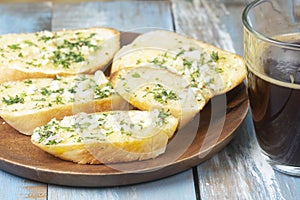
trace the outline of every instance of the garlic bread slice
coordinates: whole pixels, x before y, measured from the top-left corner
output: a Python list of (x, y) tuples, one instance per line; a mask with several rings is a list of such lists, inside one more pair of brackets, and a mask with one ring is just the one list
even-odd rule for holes
[(105, 111), (113, 109), (121, 109), (126, 103), (120, 96), (116, 94), (111, 84), (104, 75), (102, 71), (98, 71), (93, 75), (84, 75), (61, 77), (50, 78), (28, 79), (20, 81), (13, 81), (0, 84), (0, 116), (9, 124), (20, 132), (27, 135), (31, 135), (34, 128), (46, 124), (53, 118), (61, 119), (65, 116), (80, 112), (86, 112)]
[(154, 110), (150, 112), (134, 110), (128, 111), (112, 111), (88, 114), (84, 113), (79, 113), (75, 115), (66, 117), (59, 121), (55, 119), (51, 120), (47, 125), (36, 128), (31, 138), (32, 143), (47, 152), (59, 158), (81, 164), (91, 164), (110, 163), (125, 162), (149, 159), (154, 158), (165, 152), (168, 140), (174, 134), (179, 121), (168, 113), (162, 111)]
[(33, 33), (13, 34), (0, 35), (0, 67), (1, 71), (0, 78), (0, 83), (8, 81), (21, 80), (28, 78), (53, 77), (57, 74), (60, 75), (71, 75), (91, 73), (103, 68), (110, 62), (117, 51), (120, 47), (120, 33), (115, 29), (99, 27), (94, 28), (58, 31), (56, 32), (45, 31)]
[(238, 55), (221, 49), (214, 46), (170, 31), (159, 30), (146, 33), (139, 36), (130, 44), (121, 48), (115, 56), (113, 62), (111, 72), (113, 73), (123, 68), (130, 67), (136, 67), (151, 66), (166, 69), (174, 73), (181, 75), (192, 86), (199, 89), (206, 98), (211, 98), (216, 95), (225, 93), (238, 85), (244, 80), (246, 72), (243, 59)]
[(199, 90), (195, 90), (191, 87), (189, 82), (188, 82), (179, 75), (166, 70), (154, 67), (135, 67), (131, 68), (127, 67), (119, 70), (111, 75), (110, 80), (114, 87), (117, 93), (134, 106), (142, 110), (151, 110), (157, 108), (167, 110), (180, 121), (180, 125), (184, 125), (188, 122), (202, 109), (209, 99), (205, 98)]

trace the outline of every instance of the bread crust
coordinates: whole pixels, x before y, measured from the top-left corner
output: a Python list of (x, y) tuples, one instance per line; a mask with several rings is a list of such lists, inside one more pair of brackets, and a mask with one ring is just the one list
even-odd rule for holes
[(50, 154), (54, 156), (64, 160), (69, 161), (80, 164), (103, 164), (116, 163), (138, 161), (150, 159), (153, 159), (160, 155), (164, 153), (168, 142), (168, 137), (164, 134), (159, 134), (150, 138), (146, 138), (146, 139), (128, 143), (95, 143), (89, 144), (61, 145), (42, 145), (33, 141), (33, 144)]
[[(117, 92), (134, 106), (142, 110), (150, 110), (154, 107), (157, 107), (157, 103), (151, 99), (144, 100), (133, 92), (125, 92), (124, 88), (128, 89), (127, 83), (122, 83), (125, 76), (129, 79), (127, 74), (140, 74), (146, 68), (153, 68), (148, 72), (150, 77), (153, 74), (157, 74), (157, 79), (171, 79), (164, 83), (173, 82), (171, 77), (179, 81), (183, 78), (193, 90), (197, 103), (189, 101), (184, 102), (187, 104), (198, 104), (197, 109), (187, 110), (181, 105), (181, 109), (176, 109), (175, 105), (170, 104), (160, 105), (165, 109), (170, 109), (172, 114), (181, 121), (181, 125), (185, 125), (194, 117), (197, 112), (201, 111), (207, 102), (215, 96), (223, 94), (231, 90), (238, 85), (242, 83), (245, 78), (246, 73), (244, 60), (241, 56), (221, 49), (212, 45), (169, 31), (160, 30), (143, 34), (139, 36), (130, 44), (121, 48), (119, 52), (115, 55), (112, 66), (110, 79)], [(151, 84), (157, 81), (153, 80), (149, 83), (146, 77), (140, 84)], [(177, 74), (177, 77), (171, 74)], [(169, 70), (169, 73), (164, 72)]]
[[(62, 141), (62, 143), (54, 144), (44, 144), (39, 138), (39, 132), (34, 133), (31, 138), (32, 143), (47, 152), (59, 158), (81, 164), (90, 164), (113, 163), (137, 161), (156, 158), (156, 157), (165, 152), (168, 140), (174, 133), (178, 124), (178, 120), (171, 116), (168, 116), (165, 122), (157, 127), (150, 124), (151, 129), (148, 128), (149, 124), (142, 128), (141, 130), (131, 129), (133, 131), (132, 135), (125, 135), (117, 131), (105, 136), (101, 130), (100, 133), (93, 132), (92, 136), (106, 138), (103, 140), (93, 139), (92, 141), (83, 139), (79, 142), (73, 141), (71, 142), (67, 139)], [(114, 118), (107, 123), (112, 124), (116, 127), (121, 126), (124, 120), (128, 120), (127, 116), (145, 114), (150, 114), (152, 112), (131, 110), (132, 111), (114, 111), (104, 112), (105, 116), (112, 114), (114, 116), (120, 117), (117, 119)], [(157, 115), (153, 118), (143, 118), (143, 120), (155, 120), (151, 122), (160, 122)], [(142, 119), (138, 119), (137, 121), (132, 120), (130, 126), (142, 126), (135, 123)], [(84, 117), (100, 115), (104, 113), (93, 113)], [(73, 131), (72, 133), (83, 137), (79, 132), (74, 133)], [(58, 132), (63, 130), (56, 129)], [(75, 118), (79, 116), (74, 115)], [(65, 143), (64, 141), (69, 141)]]

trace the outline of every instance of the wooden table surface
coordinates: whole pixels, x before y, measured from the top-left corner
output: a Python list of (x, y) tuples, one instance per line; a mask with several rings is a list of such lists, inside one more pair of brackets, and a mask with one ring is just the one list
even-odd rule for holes
[[(284, 175), (273, 170), (262, 158), (254, 138), (253, 126), (250, 112), (236, 132), (236, 135), (230, 144), (212, 158), (188, 170), (173, 176), (151, 182), (128, 186), (104, 188), (81, 188), (60, 186), (37, 182), (21, 178), (0, 170), (0, 199), (99, 199), (103, 200), (108, 199), (152, 199), (188, 200), (199, 199), (207, 200), (234, 199), (252, 199), (256, 200), (275, 199), (300, 199), (300, 178)], [(173, 30), (216, 45), (224, 49), (243, 55), (243, 50), (241, 16), (242, 10), (248, 1), (244, 0), (173, 0), (171, 1), (106, 1), (98, 2), (94, 1), (81, 3), (68, 1), (64, 3), (53, 1), (43, 1), (32, 3), (0, 3), (0, 34), (8, 33), (29, 32), (44, 30), (54, 30), (95, 26), (109, 26), (124, 31), (144, 32), (155, 29), (164, 29)]]

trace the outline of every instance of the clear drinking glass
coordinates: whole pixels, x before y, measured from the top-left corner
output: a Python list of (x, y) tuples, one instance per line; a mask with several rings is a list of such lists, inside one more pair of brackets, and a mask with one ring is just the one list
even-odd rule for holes
[(273, 168), (284, 173), (292, 175), (300, 176), (300, 22), (300, 0), (258, 0), (249, 4), (244, 10), (242, 18), (244, 27), (244, 53), (247, 70), (247, 87), (256, 135), (257, 140), (261, 149), (267, 160)]

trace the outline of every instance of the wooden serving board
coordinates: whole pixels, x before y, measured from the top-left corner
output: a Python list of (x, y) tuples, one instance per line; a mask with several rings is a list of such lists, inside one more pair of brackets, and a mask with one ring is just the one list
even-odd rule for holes
[[(178, 131), (168, 145), (166, 152), (162, 155), (155, 159), (143, 161), (105, 165), (81, 165), (66, 161), (61, 160), (43, 151), (31, 144), (29, 136), (22, 135), (0, 119), (0, 169), (22, 177), (42, 182), (63, 185), (88, 187), (127, 185), (154, 180), (175, 174), (182, 171), (189, 169), (208, 159), (219, 151), (228, 144), (233, 137), (236, 129), (243, 122), (248, 110), (248, 100), (244, 84), (242, 84), (231, 91), (224, 95), (218, 96), (212, 99), (192, 122), (182, 129)], [(122, 33), (121, 36), (122, 45), (129, 43), (138, 35), (133, 33)]]

